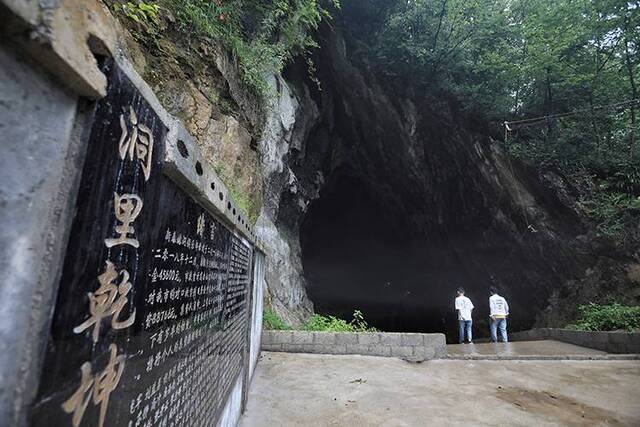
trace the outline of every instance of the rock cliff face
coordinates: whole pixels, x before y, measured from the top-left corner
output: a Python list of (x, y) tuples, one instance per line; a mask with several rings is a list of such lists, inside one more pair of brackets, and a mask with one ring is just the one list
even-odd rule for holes
[[(267, 276), (272, 306), (289, 321), (300, 320), (310, 313), (312, 300), (318, 310), (348, 317), (355, 308), (363, 310), (370, 321), (387, 330), (438, 330), (453, 322), (450, 306), (456, 286), (464, 286), (478, 307), (477, 319), (486, 318), (486, 290), (492, 283), (500, 287), (511, 301), (514, 328), (530, 327), (535, 321), (562, 323), (568, 313), (557, 314), (566, 298), (584, 300), (579, 291), (586, 280), (597, 290), (609, 281), (612, 292), (622, 294), (632, 286), (633, 256), (613, 252), (613, 247), (591, 236), (590, 227), (575, 204), (575, 193), (563, 178), (549, 171), (542, 173), (507, 158), (499, 143), (489, 138), (490, 130), (481, 122), (463, 113), (456, 99), (413, 93), (409, 81), (403, 86), (381, 80), (357, 53), (355, 42), (344, 38), (339, 31), (325, 31), (316, 61), (322, 90), (309, 80), (304, 67), (295, 65), (273, 83), (279, 93), (261, 142), (265, 200), (257, 223), (259, 232), (272, 250)], [(552, 299), (555, 309), (540, 318)]]
[(279, 95), (269, 107), (263, 136), (259, 144), (262, 156), (262, 172), (264, 179), (264, 202), (256, 224), (256, 234), (263, 240), (270, 251), (265, 274), (268, 288), (267, 297), (271, 306), (286, 321), (291, 324), (298, 324), (311, 315), (313, 308), (306, 291), (307, 285), (302, 267), (298, 228), (282, 220), (283, 212), (293, 208), (295, 217), (300, 217), (305, 210), (310, 197), (305, 195), (296, 196), (298, 189), (298, 177), (292, 169), (290, 159), (292, 154), (299, 151), (307, 136), (308, 129), (315, 124), (317, 117), (317, 108), (306, 96), (294, 93), (289, 85), (280, 75), (271, 80), (272, 89)]

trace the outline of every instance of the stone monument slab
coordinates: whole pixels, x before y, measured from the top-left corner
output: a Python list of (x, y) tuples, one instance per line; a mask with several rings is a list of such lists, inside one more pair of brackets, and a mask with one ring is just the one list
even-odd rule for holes
[(112, 60), (102, 67), (109, 80), (107, 96), (99, 102), (95, 114), (70, 237), (44, 361), (38, 395), (31, 411), (31, 424), (37, 426), (130, 426), (209, 425), (220, 416), (227, 396), (241, 373), (246, 357), (248, 294), (251, 288), (252, 246), (212, 214), (163, 173), (163, 161), (169, 124), (163, 122), (126, 75)]

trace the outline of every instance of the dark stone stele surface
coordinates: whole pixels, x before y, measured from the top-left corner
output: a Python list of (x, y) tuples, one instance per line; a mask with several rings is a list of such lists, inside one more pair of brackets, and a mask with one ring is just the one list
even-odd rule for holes
[[(87, 404), (79, 425), (100, 425), (100, 407), (105, 406), (104, 426), (172, 425), (176, 424), (211, 425), (219, 416), (227, 396), (241, 371), (245, 354), (247, 295), (250, 285), (251, 249), (162, 174), (162, 159), (167, 129), (126, 76), (111, 62), (103, 67), (109, 78), (109, 93), (98, 105), (93, 124), (73, 223), (44, 361), (38, 395), (30, 413), (30, 424), (37, 426), (71, 426), (73, 413), (66, 413), (62, 406), (78, 391), (82, 381), (81, 367), (88, 361), (91, 365), (91, 380), (78, 402)], [(73, 329), (90, 317), (89, 292), (95, 292), (100, 285), (97, 278), (106, 271), (106, 261), (113, 263), (117, 272), (127, 269), (132, 287), (116, 320), (123, 322), (135, 313), (135, 323), (123, 329), (113, 329), (111, 315), (102, 318), (98, 342), (94, 343), (92, 326), (76, 334)], [(118, 147), (121, 134), (120, 115), (124, 114), (130, 135), (129, 105), (133, 108), (140, 123), (150, 127), (154, 137), (153, 164), (150, 177), (146, 182), (139, 159), (120, 158)], [(118, 237), (114, 227), (120, 224), (114, 213), (114, 194), (138, 194), (143, 201), (142, 211), (132, 224), (140, 246), (118, 245), (107, 249), (104, 239)], [(116, 387), (108, 396), (108, 403), (95, 389), (99, 381), (103, 386), (108, 377), (95, 377), (109, 365), (111, 343), (117, 346), (117, 355), (124, 355), (124, 369)], [(118, 286), (124, 277), (121, 272), (113, 284)]]

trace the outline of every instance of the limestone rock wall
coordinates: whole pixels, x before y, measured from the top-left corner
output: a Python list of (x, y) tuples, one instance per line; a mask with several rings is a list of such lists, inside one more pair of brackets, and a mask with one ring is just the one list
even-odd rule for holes
[[(269, 261), (266, 266), (266, 275), (268, 304), (289, 324), (299, 324), (312, 313), (313, 307), (307, 295), (302, 265), (298, 229), (288, 228), (280, 220), (283, 194), (295, 193), (298, 179), (288, 164), (290, 153), (299, 148), (303, 141), (300, 135), (306, 134), (300, 130), (313, 121), (314, 110), (308, 111), (302, 108), (299, 99), (282, 76), (274, 76), (270, 82), (272, 90), (278, 95), (271, 100), (267, 110), (266, 125), (259, 144), (262, 156), (261, 168), (263, 176), (264, 202), (256, 223), (256, 233), (264, 242), (269, 251)], [(303, 198), (300, 202), (300, 207), (303, 211), (308, 201)]]
[(247, 91), (240, 78), (237, 65), (230, 61), (228, 53), (218, 45), (207, 45), (194, 51), (187, 49), (169, 32), (161, 42), (167, 55), (159, 58), (144, 52), (128, 33), (123, 30), (123, 49), (140, 74), (148, 81), (169, 113), (181, 119), (202, 150), (204, 157), (213, 164), (216, 172), (224, 181), (237, 204), (255, 225), (256, 237), (263, 241), (267, 253), (265, 294), (267, 302), (282, 318), (293, 324), (299, 324), (312, 313), (312, 305), (306, 295), (297, 230), (289, 230), (280, 226), (278, 217), (282, 192), (287, 193), (297, 179), (287, 164), (289, 153), (301, 144), (301, 129), (313, 122), (313, 111), (301, 111), (299, 99), (281, 75), (269, 77), (270, 93), (265, 99)]

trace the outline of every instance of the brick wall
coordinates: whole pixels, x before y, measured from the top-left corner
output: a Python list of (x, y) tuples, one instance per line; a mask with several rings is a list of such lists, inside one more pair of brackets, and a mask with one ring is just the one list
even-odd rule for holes
[(388, 357), (398, 357), (421, 360), (444, 358), (446, 354), (444, 334), (394, 333), (364, 332), (357, 333), (339, 332), (278, 331), (272, 330), (264, 330), (262, 337), (262, 350), (268, 351), (328, 354), (347, 354)]
[(510, 339), (514, 341), (530, 341), (550, 339), (569, 343), (585, 347), (592, 348), (610, 353), (627, 354), (640, 354), (640, 333), (616, 332), (604, 332), (576, 331), (564, 329), (541, 328), (510, 334)]

